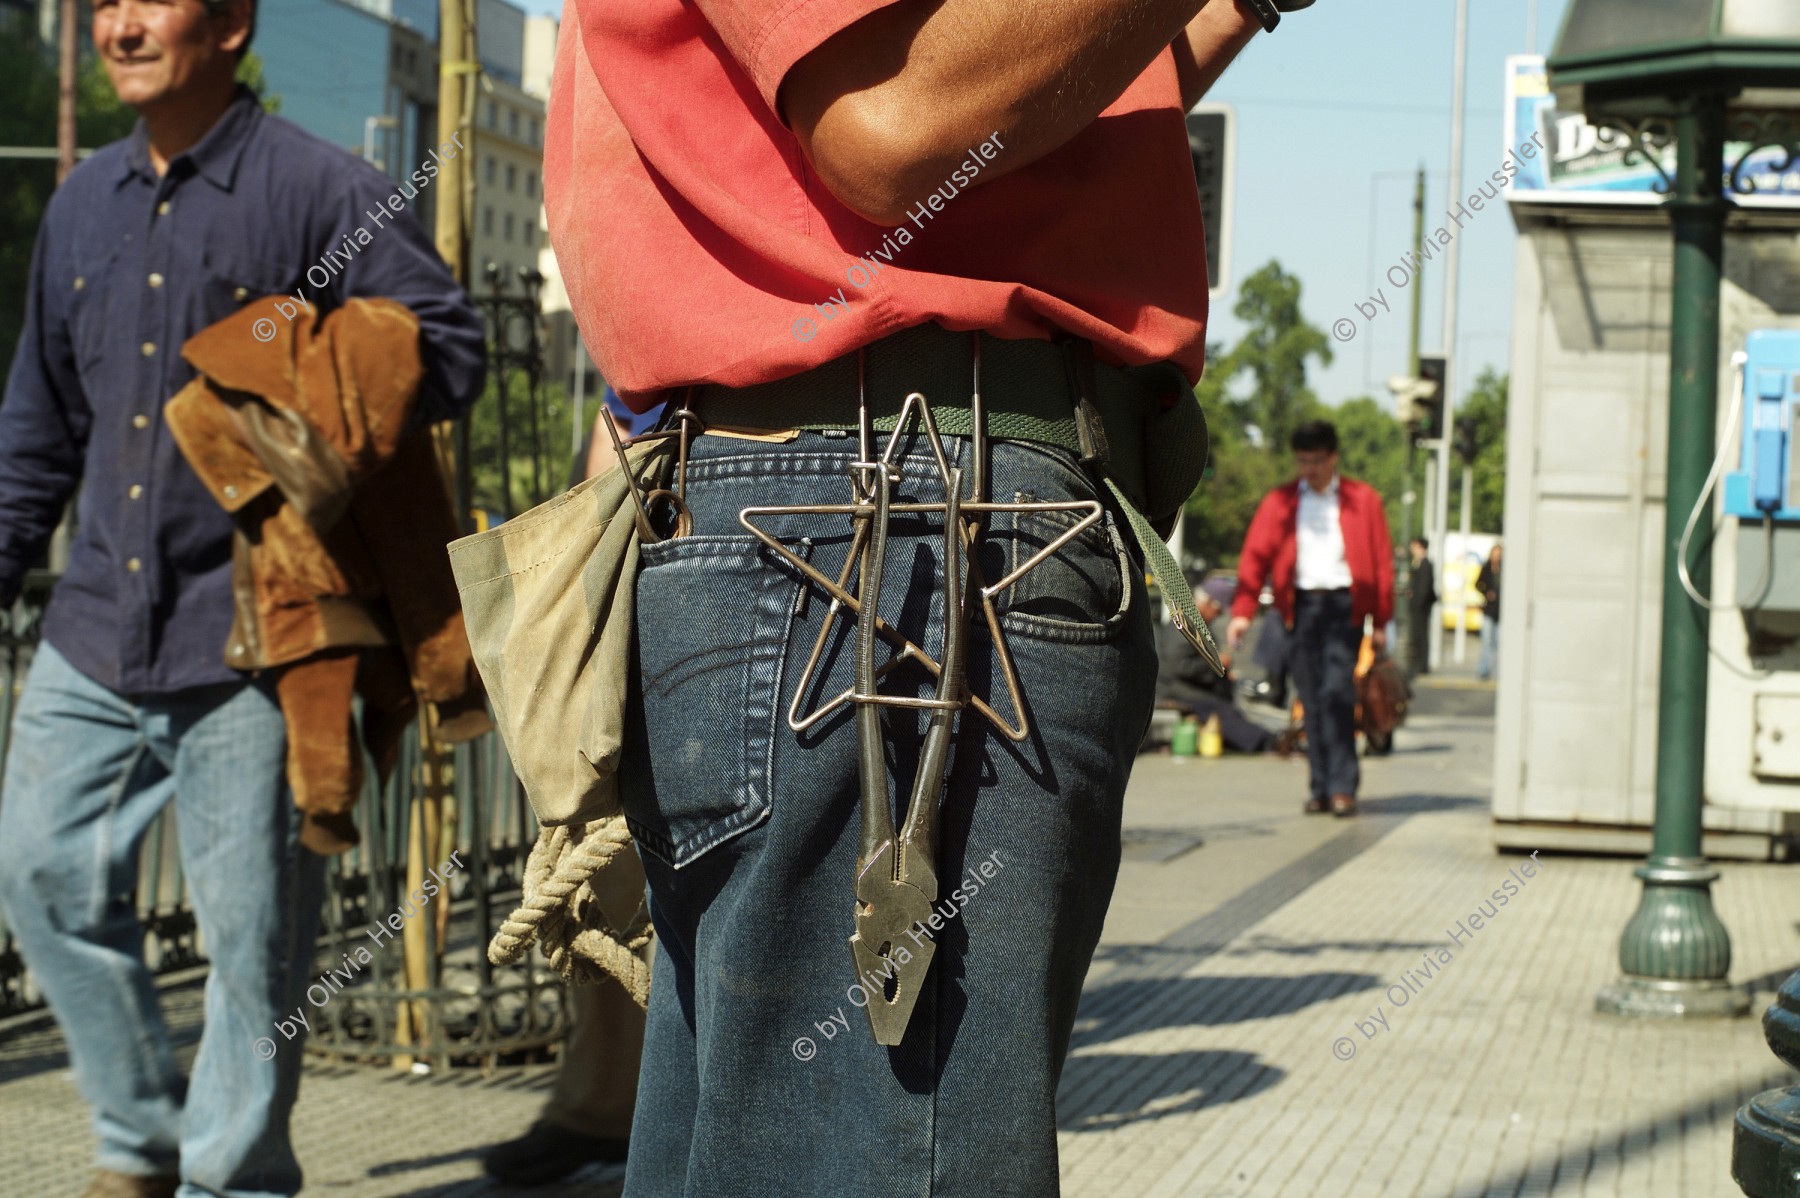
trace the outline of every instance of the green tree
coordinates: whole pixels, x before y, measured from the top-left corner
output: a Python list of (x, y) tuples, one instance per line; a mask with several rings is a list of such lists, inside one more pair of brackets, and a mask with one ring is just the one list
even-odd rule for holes
[(1372, 397), (1361, 396), (1343, 403), (1325, 415), (1334, 422), (1339, 435), (1342, 473), (1370, 484), (1383, 496), (1391, 537), (1400, 538), (1404, 492), (1407, 488), (1406, 459), (1407, 437), (1405, 428), (1393, 414)]
[[(1458, 407), (1455, 418), (1460, 423), (1466, 419), (1474, 425), (1476, 453), (1471, 470), (1471, 528), (1473, 532), (1498, 533), (1504, 532), (1504, 491), (1506, 467), (1506, 422), (1509, 376), (1498, 374), (1490, 367), (1484, 370)], [(1461, 465), (1453, 453), (1449, 524), (1452, 529), (1461, 528)]]
[(235, 77), (256, 96), (267, 113), (279, 114), (282, 103), (280, 95), (268, 95), (263, 70), (263, 62), (253, 48), (246, 51), (238, 66)]
[[(22, 329), (31, 258), (42, 213), (56, 182), (55, 159), (0, 159), (0, 378), (9, 366)], [(17, 27), (0, 39), (0, 145), (51, 147), (56, 145), (58, 73), (51, 49)], [(98, 61), (90, 52), (81, 65), (77, 83), (77, 129), (79, 146), (95, 147), (125, 136), (135, 122), (135, 114), (119, 103)]]
[[(5, 376), (22, 330), (30, 260), (44, 209), (55, 186), (56, 166), (54, 159), (0, 159), (0, 379)], [(58, 69), (52, 50), (20, 27), (0, 36), (0, 145), (54, 147), (57, 126)], [(90, 45), (83, 43), (76, 90), (78, 145), (92, 149), (126, 137), (136, 123), (136, 113), (119, 102), (104, 69)], [(261, 58), (252, 49), (239, 63), (237, 75), (261, 100), (266, 112), (279, 112), (281, 97), (266, 95)]]
[(499, 519), (518, 514), (567, 488), (573, 459), (570, 443), (571, 400), (564, 385), (546, 384), (536, 405), (535, 438), (533, 431), (533, 407), (523, 371), (510, 370), (505, 409), (506, 461), (509, 467), (510, 498), (503, 498), (501, 440), (501, 377), (490, 371), (483, 394), (469, 414), (473, 505)]
[(1208, 346), (1208, 369), (1195, 391), (1208, 419), (1211, 442), (1210, 463), (1205, 477), (1187, 506), (1183, 548), (1211, 565), (1234, 562), (1254, 512), (1265, 492), (1294, 475), (1289, 440), (1294, 429), (1308, 419), (1330, 414), (1306, 383), (1309, 359), (1331, 362), (1330, 342), (1323, 331), (1307, 323), (1300, 312), (1301, 283), (1273, 260), (1244, 280), (1234, 314), (1250, 326), (1242, 338), (1227, 351), (1220, 343)]
[(1297, 277), (1288, 274), (1273, 259), (1243, 282), (1233, 314), (1250, 326), (1241, 340), (1225, 355), (1216, 372), (1221, 387), (1228, 390), (1243, 376), (1248, 376), (1249, 390), (1234, 402), (1247, 423), (1259, 431), (1262, 445), (1284, 452), (1294, 428), (1316, 415), (1320, 401), (1306, 383), (1308, 359), (1316, 358), (1325, 366), (1334, 360), (1329, 340), (1323, 331), (1305, 321), (1300, 310), (1301, 285)]

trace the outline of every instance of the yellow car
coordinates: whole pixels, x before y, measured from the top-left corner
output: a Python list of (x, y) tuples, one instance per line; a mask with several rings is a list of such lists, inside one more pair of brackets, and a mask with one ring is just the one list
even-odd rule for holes
[(1445, 567), (1439, 593), (1442, 629), (1453, 630), (1457, 627), (1458, 612), (1455, 598), (1460, 594), (1462, 598), (1461, 614), (1464, 627), (1471, 632), (1478, 632), (1481, 626), (1484, 598), (1475, 585), (1480, 565), (1452, 562)]

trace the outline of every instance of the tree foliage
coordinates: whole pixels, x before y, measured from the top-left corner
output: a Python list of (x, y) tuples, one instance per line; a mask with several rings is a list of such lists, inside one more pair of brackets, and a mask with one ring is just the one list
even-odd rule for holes
[[(0, 159), (0, 379), (4, 378), (22, 330), (31, 256), (45, 207), (56, 184), (55, 159)], [(53, 47), (40, 42), (22, 22), (9, 30), (0, 25), (0, 145), (54, 147), (56, 143), (59, 76)], [(78, 69), (76, 99), (78, 146), (96, 148), (129, 135), (137, 115), (119, 101), (93, 48), (84, 41)], [(261, 59), (251, 50), (240, 61), (236, 77), (252, 89), (268, 112), (279, 112), (281, 97), (266, 95)]]
[(1228, 350), (1216, 343), (1208, 347), (1208, 370), (1195, 391), (1208, 419), (1211, 442), (1210, 466), (1186, 511), (1183, 549), (1211, 565), (1234, 560), (1262, 495), (1294, 474), (1288, 440), (1297, 425), (1327, 412), (1307, 383), (1308, 360), (1332, 361), (1330, 343), (1324, 332), (1306, 322), (1300, 311), (1301, 284), (1273, 260), (1244, 280), (1234, 314), (1249, 325), (1243, 337)]
[[(1293, 429), (1308, 419), (1329, 418), (1338, 429), (1343, 473), (1371, 484), (1382, 494), (1397, 552), (1405, 535), (1404, 494), (1417, 489), (1424, 453), (1414, 454), (1414, 473), (1408, 477), (1408, 433), (1383, 402), (1364, 395), (1328, 407), (1306, 383), (1311, 361), (1329, 364), (1332, 348), (1324, 332), (1307, 323), (1300, 312), (1301, 282), (1272, 261), (1245, 280), (1234, 314), (1250, 326), (1236, 345), (1209, 344), (1207, 373), (1195, 390), (1208, 419), (1212, 450), (1206, 475), (1186, 508), (1183, 550), (1209, 567), (1234, 565), (1256, 508), (1267, 491), (1295, 477), (1288, 441)], [(1458, 416), (1473, 421), (1478, 449), (1472, 472), (1472, 529), (1481, 532), (1501, 532), (1504, 494), (1507, 378), (1488, 368), (1458, 407)], [(1451, 527), (1460, 519), (1460, 475), (1452, 470)], [(1412, 531), (1419, 530), (1424, 513), (1414, 508)]]
[[(573, 458), (571, 451), (571, 398), (561, 384), (547, 384), (534, 406), (523, 371), (511, 370), (502, 420), (501, 375), (491, 370), (483, 394), (470, 413), (470, 457), (472, 465), (472, 492), (474, 507), (488, 512), (493, 521), (519, 514), (568, 487)], [(508, 464), (508, 488), (503, 488), (501, 461)], [(501, 448), (503, 426), (506, 449), (503, 460)], [(586, 404), (590, 420), (594, 396)]]
[[(1477, 379), (1471, 392), (1461, 400), (1456, 415), (1457, 422), (1467, 419), (1474, 425), (1476, 452), (1471, 471), (1471, 529), (1475, 532), (1500, 533), (1504, 531), (1504, 489), (1506, 465), (1506, 431), (1509, 378), (1487, 367)], [(1453, 470), (1449, 523), (1452, 529), (1460, 528), (1461, 489), (1460, 463)]]
[[(55, 159), (0, 159), (0, 365), (9, 367), (22, 328), (32, 254), (41, 217), (56, 180)], [(0, 38), (0, 145), (55, 147), (57, 131), (58, 69), (50, 50), (21, 25)], [(98, 61), (90, 52), (80, 65), (76, 94), (78, 145), (97, 146), (124, 136), (133, 127), (136, 115), (119, 103)]]

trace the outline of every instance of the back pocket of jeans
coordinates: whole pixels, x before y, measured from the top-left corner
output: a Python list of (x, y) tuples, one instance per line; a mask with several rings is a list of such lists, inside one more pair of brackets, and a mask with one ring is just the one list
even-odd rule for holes
[(750, 537), (692, 536), (644, 545), (636, 591), (639, 677), (655, 802), (628, 805), (628, 823), (639, 844), (678, 869), (768, 818), (784, 656), (799, 583)]
[[(1132, 564), (1109, 513), (1104, 513), (1100, 522), (1078, 534), (1018, 578), (999, 599), (1004, 625), (1023, 634), (1064, 641), (1094, 641), (1108, 639), (1118, 631), (1130, 606)], [(1067, 533), (1083, 518), (1083, 512), (1038, 511), (1017, 513), (1003, 538), (1006, 546), (1004, 564), (1009, 571), (1018, 569)], [(1014, 500), (1025, 503), (1036, 502), (1036, 497), (1020, 491)]]

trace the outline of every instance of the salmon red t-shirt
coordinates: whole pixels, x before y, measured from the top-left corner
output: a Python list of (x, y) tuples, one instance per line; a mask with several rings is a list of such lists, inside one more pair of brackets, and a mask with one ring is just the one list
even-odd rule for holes
[(1204, 241), (1173, 52), (1166, 48), (1111, 106), (1072, 140), (1026, 167), (994, 179), (1009, 137), (999, 128), (933, 193), (920, 196), (897, 226), (872, 224), (837, 201), (814, 174), (774, 107), (784, 75), (800, 58), (886, 0), (566, 0), (546, 132), (544, 187), (551, 238), (577, 320), (604, 376), (636, 411), (660, 401), (664, 389), (698, 382), (745, 386), (790, 377), (907, 327), (934, 320), (950, 330), (983, 330), (1003, 338), (1087, 337), (1102, 360), (1125, 366), (1172, 359), (1196, 382), (1203, 366), (1207, 295)]

